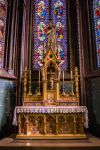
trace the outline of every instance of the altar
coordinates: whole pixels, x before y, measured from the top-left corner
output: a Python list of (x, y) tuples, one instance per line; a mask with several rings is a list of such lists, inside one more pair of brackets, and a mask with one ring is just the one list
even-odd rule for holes
[[(32, 88), (33, 85), (35, 81), (31, 81), (33, 80), (34, 72), (32, 75), (32, 70), (25, 69), (23, 76), (23, 97), (22, 95), (23, 102), (23, 106), (17, 106), (15, 107), (14, 118), (13, 124), (18, 126), (18, 131), (16, 137), (16, 138), (21, 139), (49, 139), (47, 138), (54, 139), (76, 138), (85, 138), (86, 136), (84, 131), (85, 130), (83, 129), (88, 127), (88, 112), (86, 106), (79, 106), (80, 102), (79, 91), (79, 76), (78, 69), (76, 66), (72, 71), (70, 68), (70, 76), (69, 80), (70, 86), (70, 90), (65, 91), (65, 71), (61, 67), (60, 53), (58, 48), (58, 44), (55, 38), (56, 38), (56, 29), (54, 25), (50, 23), (48, 29), (51, 31), (47, 32), (51, 34), (48, 37), (47, 41), (45, 44), (47, 49), (43, 48), (43, 58), (41, 62), (41, 66), (38, 71), (38, 82), (37, 80), (38, 87), (35, 87), (35, 94), (33, 93)], [(62, 78), (61, 80), (61, 76), (62, 74)]]
[(84, 128), (88, 128), (88, 112), (86, 107), (84, 106), (59, 106), (55, 107), (45, 106), (18, 106), (15, 108), (14, 115), (13, 125), (17, 125), (18, 127), (18, 133), (16, 137), (18, 139), (71, 139), (69, 138), (78, 139), (86, 138), (85, 131), (84, 133)]

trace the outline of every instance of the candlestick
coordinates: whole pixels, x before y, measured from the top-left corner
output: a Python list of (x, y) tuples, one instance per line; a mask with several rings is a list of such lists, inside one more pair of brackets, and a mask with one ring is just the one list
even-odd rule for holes
[(27, 68), (25, 68), (24, 73), (24, 97), (28, 94), (26, 93), (27, 91)]
[(79, 80), (78, 69), (79, 68), (75, 67), (75, 85), (76, 93), (76, 97), (79, 98)]

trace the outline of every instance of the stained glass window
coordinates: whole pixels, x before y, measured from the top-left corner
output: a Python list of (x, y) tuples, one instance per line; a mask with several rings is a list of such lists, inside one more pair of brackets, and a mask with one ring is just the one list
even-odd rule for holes
[(67, 41), (66, 36), (67, 32), (66, 28), (67, 30), (66, 25), (66, 5), (65, 0), (52, 0), (52, 2), (51, 7), (52, 5), (51, 12), (53, 22), (56, 27), (57, 41), (58, 45), (58, 49), (60, 53), (60, 57), (61, 61), (60, 65), (62, 70), (66, 69), (66, 61), (67, 45)]
[(100, 0), (95, 0), (93, 1), (94, 15), (94, 19), (95, 33), (96, 45), (96, 49), (97, 63), (97, 67), (100, 67)]
[(0, 68), (4, 67), (3, 66), (4, 56), (4, 49), (5, 37), (5, 33), (6, 19), (6, 9), (7, 5), (5, 0), (0, 0)]
[(42, 66), (43, 53), (43, 49), (47, 46), (44, 45), (44, 41), (46, 44), (47, 38), (47, 28), (50, 21), (50, 19), (55, 26), (56, 28), (57, 45), (58, 44), (57, 48), (58, 48), (60, 54), (60, 58), (61, 62), (60, 61), (60, 66), (62, 70), (66, 69), (66, 63), (67, 65), (66, 60), (67, 54), (67, 39), (66, 18), (66, 0), (35, 0), (34, 2), (35, 8), (34, 12), (35, 10), (34, 23), (34, 67), (37, 69), (39, 69), (40, 66)]
[(35, 0), (35, 9), (34, 24), (34, 67), (38, 69), (41, 65), (42, 67), (42, 61), (41, 63), (43, 56), (43, 44), (45, 40), (46, 42), (46, 30), (49, 20), (49, 1), (47, 0)]

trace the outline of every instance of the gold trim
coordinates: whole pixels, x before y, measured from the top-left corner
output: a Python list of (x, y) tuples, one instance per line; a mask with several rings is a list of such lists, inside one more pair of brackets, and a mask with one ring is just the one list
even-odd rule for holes
[(88, 137), (84, 134), (78, 134), (72, 135), (74, 134), (63, 135), (65, 134), (59, 135), (53, 135), (47, 134), (49, 135), (45, 134), (47, 135), (31, 135), (29, 136), (25, 135), (21, 134), (23, 135), (18, 135), (17, 134), (16, 139), (85, 139)]

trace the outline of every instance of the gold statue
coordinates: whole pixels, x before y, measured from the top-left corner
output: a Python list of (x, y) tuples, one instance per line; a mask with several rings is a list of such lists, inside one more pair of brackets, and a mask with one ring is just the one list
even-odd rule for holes
[(53, 74), (51, 74), (50, 79), (50, 89), (53, 90), (54, 88), (54, 79)]
[(56, 47), (56, 29), (54, 25), (50, 22), (48, 27), (47, 30), (48, 44), (48, 48), (52, 48), (54, 51)]

